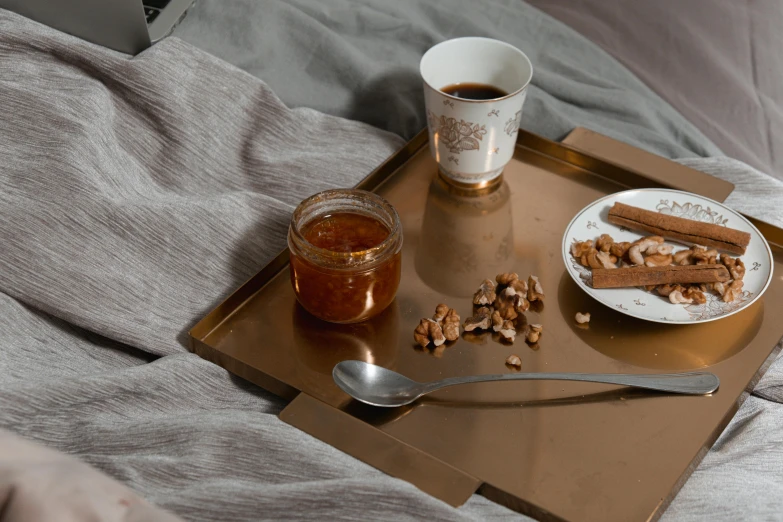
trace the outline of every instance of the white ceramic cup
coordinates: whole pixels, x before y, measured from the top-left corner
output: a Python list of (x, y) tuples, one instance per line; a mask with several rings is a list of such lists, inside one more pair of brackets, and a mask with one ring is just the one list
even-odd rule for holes
[[(443, 174), (452, 180), (472, 186), (481, 186), (498, 177), (513, 155), (524, 102), (533, 71), (531, 62), (523, 52), (507, 43), (483, 37), (465, 37), (442, 42), (429, 49), (421, 59), (420, 70), (423, 80), (431, 152)], [(500, 98), (485, 100), (467, 100), (444, 93), (441, 89), (452, 85), (474, 83), (491, 85), (509, 94)]]

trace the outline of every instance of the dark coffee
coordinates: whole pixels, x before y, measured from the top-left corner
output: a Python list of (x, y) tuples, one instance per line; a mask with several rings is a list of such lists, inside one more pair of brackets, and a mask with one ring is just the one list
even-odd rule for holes
[(457, 83), (442, 88), (441, 91), (445, 93), (459, 98), (471, 100), (488, 100), (500, 98), (508, 95), (508, 93), (494, 86), (480, 83)]

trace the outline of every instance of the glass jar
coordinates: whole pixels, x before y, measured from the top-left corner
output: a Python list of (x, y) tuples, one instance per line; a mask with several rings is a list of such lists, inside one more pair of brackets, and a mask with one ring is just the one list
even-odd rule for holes
[[(376, 194), (361, 190), (340, 189), (321, 192), (303, 201), (294, 211), (288, 233), (291, 281), (298, 301), (311, 314), (323, 320), (336, 323), (355, 323), (374, 317), (385, 309), (394, 300), (400, 281), (401, 265), (402, 227), (397, 213), (393, 206)], [(321, 235), (309, 235), (315, 230), (326, 231)], [(386, 230), (386, 238), (377, 235), (379, 230)], [(325, 241), (330, 247), (315, 246)]]

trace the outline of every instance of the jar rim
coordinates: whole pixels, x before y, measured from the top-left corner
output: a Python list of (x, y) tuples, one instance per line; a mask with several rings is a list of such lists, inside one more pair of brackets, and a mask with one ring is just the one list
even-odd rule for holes
[[(397, 211), (387, 200), (375, 193), (361, 189), (329, 189), (315, 194), (305, 199), (297, 206), (292, 215), (290, 226), (291, 231), (297, 239), (307, 245), (315, 254), (336, 260), (341, 259), (345, 260), (365, 257), (376, 252), (380, 252), (386, 249), (396, 241), (401, 229), (401, 223)], [(349, 252), (337, 252), (314, 245), (305, 238), (300, 229), (298, 218), (306, 207), (320, 200), (333, 196), (361, 197), (369, 199), (380, 207), (389, 215), (391, 223), (388, 236), (382, 242), (375, 246), (364, 250)], [(308, 224), (311, 220), (303, 224)]]

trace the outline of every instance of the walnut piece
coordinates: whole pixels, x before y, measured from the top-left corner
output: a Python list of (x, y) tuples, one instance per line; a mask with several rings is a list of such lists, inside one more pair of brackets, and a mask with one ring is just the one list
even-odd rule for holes
[(455, 309), (450, 309), (443, 320), (442, 329), (444, 335), (447, 341), (455, 341), (459, 338), (460, 330), (460, 317)]
[(478, 305), (492, 305), (496, 298), (495, 285), (490, 279), (485, 279), (481, 284), (479, 288), (474, 295), (473, 304)]
[(613, 243), (610, 248), (610, 254), (620, 259), (624, 257), (628, 251), (631, 245), (631, 242), (621, 242), (619, 243)]
[(642, 238), (631, 244), (631, 245), (628, 251), (628, 257), (632, 264), (637, 265), (644, 265), (644, 259), (643, 254), (657, 254), (657, 249), (663, 242), (663, 238), (656, 236), (651, 236)]
[(414, 332), (414, 339), (420, 346), (424, 347), (428, 346), (431, 341), (436, 347), (442, 345), (446, 340), (440, 325), (432, 319), (425, 318), (420, 321)]
[(490, 307), (483, 306), (476, 310), (474, 316), (468, 318), (463, 325), (466, 332), (470, 332), (477, 329), (486, 330), (490, 328), (491, 322), (491, 316), (493, 311)]
[(519, 279), (518, 274), (514, 273), (505, 273), (496, 275), (496, 281), (498, 285), (510, 285), (514, 281)]
[(507, 365), (518, 368), (521, 368), (522, 364), (522, 362), (519, 356), (517, 355), (513, 354), (508, 356), (505, 362)]
[(500, 331), (505, 321), (498, 310), (494, 310), (491, 316), (491, 321), (492, 329), (496, 332)]
[(706, 303), (706, 297), (703, 292), (699, 288), (698, 286), (688, 286), (682, 294), (686, 299), (690, 299), (696, 304), (702, 304)]
[(602, 264), (598, 257), (599, 252), (593, 247), (587, 254), (582, 257), (586, 262), (588, 267), (592, 269), (597, 268), (603, 268)]
[(526, 341), (531, 344), (537, 343), (542, 333), (543, 327), (541, 324), (530, 324), (527, 331), (526, 336)]
[(588, 240), (583, 242), (576, 242), (572, 243), (570, 250), (573, 257), (579, 259), (584, 255), (588, 253), (593, 247), (593, 240)]
[(601, 251), (596, 254), (596, 258), (600, 264), (600, 268), (604, 268), (611, 269), (617, 268), (616, 264), (617, 258), (605, 252)]
[(441, 323), (448, 313), (450, 309), (448, 305), (442, 303), (437, 305), (435, 312), (432, 319), (439, 323)]
[(688, 298), (683, 295), (683, 290), (678, 289), (674, 289), (669, 295), (669, 299), (672, 304), (690, 304), (694, 301), (692, 298)]
[(676, 289), (678, 289), (678, 285), (664, 284), (665, 285), (660, 285), (656, 287), (658, 294), (662, 296), (667, 297)]
[(708, 250), (702, 247), (698, 248), (695, 248), (693, 253), (692, 258), (697, 265), (709, 264), (714, 264), (717, 262), (717, 258), (718, 254), (717, 250), (713, 249)]
[(524, 314), (530, 307), (530, 303), (527, 298), (523, 295), (518, 295), (515, 303), (515, 311), (519, 314)]
[(725, 255), (721, 255), (721, 262), (729, 271), (732, 279), (737, 280), (742, 280), (745, 274), (745, 268), (744, 264), (740, 258), (733, 258), (729, 256)]
[(614, 242), (613, 238), (607, 234), (602, 234), (597, 240), (595, 245), (598, 250), (602, 252), (606, 253), (610, 252), (611, 247)]
[(656, 267), (667, 266), (672, 263), (673, 257), (671, 254), (665, 254), (657, 253), (652, 255), (648, 255), (644, 260), (644, 265), (650, 267)]
[(515, 320), (518, 315), (515, 304), (520, 297), (516, 295), (510, 296), (506, 294), (502, 294), (495, 300), (495, 308), (499, 315), (504, 320)]
[(513, 342), (515, 339), (517, 333), (514, 324), (511, 320), (506, 320), (498, 331), (502, 338), (508, 341)]
[(540, 282), (538, 277), (530, 274), (528, 281), (528, 294), (527, 298), (529, 302), (539, 301), (543, 301), (545, 296)]
[(583, 324), (589, 323), (591, 316), (590, 312), (586, 313), (577, 312), (575, 316), (576, 323)]
[(662, 255), (668, 255), (672, 254), (673, 250), (673, 246), (671, 245), (662, 244), (657, 247), (656, 252), (657, 254)]
[(728, 303), (733, 301), (741, 295), (744, 284), (745, 283), (741, 280), (738, 279), (731, 282), (726, 289), (722, 296), (723, 301)]
[(693, 255), (694, 251), (691, 249), (687, 249), (676, 252), (673, 256), (673, 260), (674, 264), (681, 265), (691, 265), (696, 263), (693, 259)]

